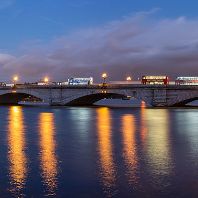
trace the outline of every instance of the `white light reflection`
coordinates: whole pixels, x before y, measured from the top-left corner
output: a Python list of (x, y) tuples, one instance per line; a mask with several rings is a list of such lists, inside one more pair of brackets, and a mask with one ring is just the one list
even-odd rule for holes
[(74, 108), (76, 109), (71, 109), (70, 111), (73, 124), (73, 127), (76, 127), (78, 132), (79, 132), (79, 136), (85, 141), (87, 141), (89, 128), (90, 127), (90, 123), (89, 123), (92, 119), (92, 111), (90, 109), (86, 108)]
[(147, 109), (145, 113), (146, 117), (147, 126), (148, 128), (146, 146), (145, 151), (147, 154), (148, 161), (149, 167), (149, 171), (152, 175), (153, 183), (154, 181), (157, 186), (163, 185), (163, 178), (171, 174), (172, 172), (173, 167), (171, 153), (171, 149), (169, 125), (169, 114), (167, 109)]
[(191, 110), (186, 109), (184, 110), (177, 110), (176, 113), (176, 119), (179, 131), (179, 132), (186, 140), (190, 146), (190, 152), (192, 156), (192, 159), (195, 159), (198, 154), (198, 123), (197, 125), (198, 117), (198, 112), (195, 108), (194, 110), (190, 109)]

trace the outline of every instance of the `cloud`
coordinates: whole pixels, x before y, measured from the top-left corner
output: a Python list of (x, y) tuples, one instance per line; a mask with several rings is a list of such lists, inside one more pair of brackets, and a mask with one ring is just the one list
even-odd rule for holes
[(0, 64), (3, 65), (13, 60), (14, 58), (15, 60), (15, 57), (8, 54), (4, 54), (0, 53)]
[(63, 80), (73, 76), (93, 76), (98, 82), (100, 78), (100, 74), (104, 71), (108, 72), (111, 80), (120, 80), (124, 79), (126, 75), (131, 75), (136, 78), (146, 74), (161, 75), (168, 75), (174, 78), (181, 75), (198, 75), (198, 19), (188, 19), (183, 16), (171, 19), (167, 18), (156, 19), (153, 15), (154, 11), (137, 13), (131, 16), (125, 17), (119, 20), (110, 22), (101, 26), (82, 29), (67, 35), (54, 39), (47, 44), (39, 43), (32, 44), (31, 50), (26, 50), (23, 45), (22, 55), (18, 57), (12, 58), (4, 63), (0, 61), (0, 65), (6, 75), (16, 72), (20, 74), (24, 80), (36, 80), (47, 74), (55, 80)]

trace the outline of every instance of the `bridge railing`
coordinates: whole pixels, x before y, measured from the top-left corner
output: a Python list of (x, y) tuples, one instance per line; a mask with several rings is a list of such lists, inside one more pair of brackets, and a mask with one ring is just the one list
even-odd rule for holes
[(9, 90), (16, 89), (122, 89), (139, 88), (158, 89), (198, 89), (198, 85), (152, 85), (134, 84), (109, 84), (105, 83), (105, 84), (84, 85), (39, 85), (23, 84), (17, 85), (13, 87), (3, 87), (5, 86), (0, 87), (1, 90), (6, 90), (11, 89)]

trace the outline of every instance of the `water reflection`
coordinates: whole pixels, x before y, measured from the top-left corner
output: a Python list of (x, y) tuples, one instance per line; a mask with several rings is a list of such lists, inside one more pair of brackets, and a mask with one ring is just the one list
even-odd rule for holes
[(101, 108), (97, 109), (97, 119), (98, 135), (99, 153), (99, 157), (100, 161), (101, 171), (103, 182), (103, 183), (106, 188), (105, 190), (109, 191), (112, 186), (114, 186), (115, 182), (115, 168), (113, 160), (112, 145), (112, 139), (111, 116), (108, 108)]
[(137, 170), (138, 159), (137, 156), (136, 146), (135, 131), (136, 131), (135, 124), (134, 116), (130, 115), (124, 115), (122, 118), (122, 123), (123, 141), (124, 147), (123, 151), (124, 155), (124, 159), (127, 166), (128, 171), (127, 172), (127, 176), (130, 184), (136, 184), (138, 183)]
[(141, 116), (140, 125), (140, 133), (141, 141), (144, 148), (145, 144), (145, 143), (147, 135), (148, 129), (147, 131), (146, 120), (146, 106), (145, 102), (142, 101), (141, 106), (140, 112)]
[[(171, 174), (172, 166), (171, 150), (171, 146), (169, 134), (169, 117), (168, 110), (164, 109), (147, 109), (146, 113), (147, 119), (148, 132), (147, 141), (147, 146), (146, 150), (148, 159), (149, 166), (150, 165), (149, 169), (155, 178), (157, 183), (160, 184), (159, 176), (167, 176)], [(163, 177), (160, 178), (163, 179)]]
[(177, 110), (177, 118), (176, 116), (177, 123), (179, 123), (177, 127), (179, 132), (186, 141), (187, 142), (189, 143), (191, 156), (193, 156), (193, 158), (196, 156), (198, 156), (198, 138), (197, 134), (198, 128), (197, 122), (198, 118), (198, 112), (197, 110), (191, 111), (193, 110)]
[(27, 170), (27, 158), (25, 152), (26, 141), (25, 136), (24, 120), (22, 107), (18, 106), (13, 106), (9, 108), (8, 122), (9, 120), (8, 127), (8, 147), (9, 145), (8, 157), (10, 165), (9, 168), (9, 174), (11, 186), (11, 192), (17, 197), (21, 197), (22, 195), (22, 190), (24, 187), (26, 182)]
[(47, 195), (55, 195), (55, 193), (57, 186), (57, 160), (55, 151), (56, 147), (56, 142), (54, 138), (55, 132), (54, 119), (54, 115), (51, 113), (41, 113), (39, 119), (40, 142), (40, 150), (41, 148), (40, 155), (42, 174), (42, 176), (44, 180), (45, 185), (47, 189)]
[(91, 110), (86, 108), (74, 108), (70, 110), (71, 114), (72, 121), (75, 123), (79, 123), (73, 126), (77, 129), (77, 130), (80, 137), (85, 141), (89, 140), (88, 139), (88, 133), (90, 125), (90, 122), (92, 117)]

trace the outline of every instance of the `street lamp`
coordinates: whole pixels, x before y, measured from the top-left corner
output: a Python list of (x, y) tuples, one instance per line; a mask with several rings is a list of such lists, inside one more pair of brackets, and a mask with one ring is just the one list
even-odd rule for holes
[(45, 83), (48, 83), (49, 81), (48, 77), (45, 77), (44, 80)]
[(18, 76), (14, 76), (13, 79), (14, 84), (16, 84), (16, 83), (18, 80)]
[(126, 79), (127, 81), (131, 81), (132, 79), (129, 75)]
[(102, 75), (103, 80), (103, 84), (107, 83), (106, 82), (107, 75), (108, 74), (104, 73)]

